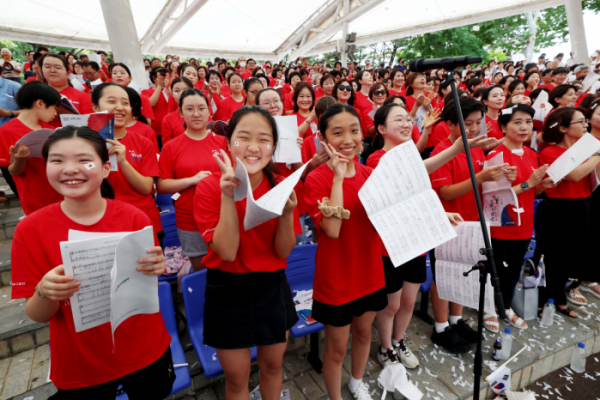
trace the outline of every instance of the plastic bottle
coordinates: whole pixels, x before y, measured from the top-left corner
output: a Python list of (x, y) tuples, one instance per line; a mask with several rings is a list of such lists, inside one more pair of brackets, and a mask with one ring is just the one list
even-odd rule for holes
[(586, 358), (585, 345), (582, 343), (578, 343), (577, 347), (574, 349), (571, 360), (570, 369), (577, 373), (584, 373), (585, 371)]
[(542, 318), (540, 324), (543, 326), (549, 327), (552, 326), (555, 312), (555, 308), (554, 301), (553, 299), (548, 299), (548, 301), (545, 305), (543, 309)]
[(505, 328), (504, 332), (502, 335), (502, 345), (501, 358), (502, 360), (506, 360), (510, 358), (512, 343), (513, 339), (511, 335), (511, 331), (509, 328)]
[(496, 361), (500, 361), (501, 357), (502, 349), (502, 344), (501, 337), (498, 337), (495, 342), (493, 346), (492, 359)]

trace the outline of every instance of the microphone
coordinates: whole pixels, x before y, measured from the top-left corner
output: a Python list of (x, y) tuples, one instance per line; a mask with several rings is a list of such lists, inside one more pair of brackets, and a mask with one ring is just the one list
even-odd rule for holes
[(449, 57), (433, 59), (422, 59), (412, 60), (409, 64), (409, 71), (422, 72), (429, 70), (442, 68), (448, 71), (452, 71), (458, 67), (463, 67), (469, 64), (480, 63), (484, 60), (480, 57), (459, 56), (455, 57)]

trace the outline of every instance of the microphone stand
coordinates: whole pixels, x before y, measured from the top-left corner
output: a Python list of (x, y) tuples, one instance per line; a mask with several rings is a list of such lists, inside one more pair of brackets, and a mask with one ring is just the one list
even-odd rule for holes
[(454, 77), (451, 75), (450, 80), (463, 142), (464, 146), (476, 203), (484, 241), (485, 248), (479, 250), (480, 254), (486, 256), (487, 260), (480, 261), (467, 272), (462, 273), (464, 276), (468, 276), (468, 274), (475, 271), (479, 271), (479, 279), (480, 285), (478, 315), (478, 323), (477, 330), (478, 338), (474, 362), (474, 386), (473, 400), (479, 400), (483, 361), (482, 356), (482, 339), (484, 314), (485, 287), (488, 273), (491, 277), (491, 282), (494, 289), (494, 296), (498, 314), (500, 319), (505, 319), (506, 315), (498, 276), (494, 260), (493, 251), (490, 240), (484, 215), (480, 196), (465, 128), (456, 85)]

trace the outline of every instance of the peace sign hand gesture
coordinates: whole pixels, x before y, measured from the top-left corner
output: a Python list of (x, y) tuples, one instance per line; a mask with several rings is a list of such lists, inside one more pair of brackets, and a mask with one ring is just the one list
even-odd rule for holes
[(225, 151), (221, 149), (220, 153), (224, 160), (221, 160), (219, 156), (213, 153), (213, 157), (219, 166), (221, 173), (220, 185), (223, 195), (228, 197), (233, 198), (235, 188), (240, 188), (240, 182), (235, 176), (235, 171), (233, 167), (230, 159)]
[(322, 143), (325, 150), (326, 150), (331, 162), (331, 168), (333, 169), (335, 178), (344, 178), (346, 172), (348, 161), (342, 154), (336, 151), (334, 147), (330, 144), (326, 144)]

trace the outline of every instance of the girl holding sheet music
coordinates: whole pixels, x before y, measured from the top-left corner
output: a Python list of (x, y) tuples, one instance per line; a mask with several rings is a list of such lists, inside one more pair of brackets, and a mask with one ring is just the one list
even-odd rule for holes
[(93, 107), (95, 112), (106, 112), (115, 114), (114, 123), (114, 140), (107, 139), (107, 142), (113, 145), (109, 150), (109, 154), (116, 154), (118, 170), (112, 170), (108, 178), (114, 189), (116, 199), (132, 204), (148, 215), (153, 222), (153, 227), (161, 245), (164, 234), (158, 209), (152, 194), (154, 190), (154, 178), (159, 176), (159, 171), (155, 147), (150, 140), (134, 132), (129, 132), (126, 126), (127, 114), (131, 112), (131, 103), (127, 91), (122, 87), (114, 83), (103, 83), (95, 88), (92, 94)]
[[(384, 268), (388, 306), (377, 314), (377, 325), (382, 343), (378, 353), (378, 359), (384, 367), (400, 361), (408, 368), (416, 368), (420, 362), (407, 346), (404, 339), (404, 335), (411, 319), (418, 292), (421, 284), (426, 281), (426, 255), (424, 254), (396, 268), (392, 263), (384, 244), (380, 241), (383, 255), (382, 259)], [(373, 147), (377, 150), (368, 158), (367, 165), (372, 168), (376, 168), (382, 156), (397, 146), (412, 140), (413, 122), (405, 108), (395, 103), (385, 105), (376, 111), (374, 121), (377, 133), (373, 141)], [(456, 140), (449, 148), (424, 161), (425, 167), (430, 174), (460, 153), (464, 151), (463, 140)], [(491, 143), (496, 140), (480, 136), (470, 140), (469, 144), (473, 148)], [(451, 223), (456, 224), (463, 220), (459, 213), (447, 213)], [(427, 116), (425, 124), (430, 126), (436, 122), (437, 114)]]
[(163, 147), (160, 159), (160, 176), (157, 182), (158, 193), (179, 194), (178, 198), (174, 201), (178, 234), (182, 247), (182, 255), (189, 257), (194, 271), (198, 271), (204, 268), (201, 263), (202, 257), (208, 253), (207, 246), (198, 230), (193, 211), (193, 204), (196, 185), (203, 179), (210, 175), (219, 171), (219, 167), (212, 159), (212, 154), (218, 154), (220, 150), (226, 148), (224, 138), (207, 130), (206, 125), (210, 118), (208, 100), (205, 94), (197, 89), (188, 89), (180, 97), (180, 108), (186, 124), (186, 131)]
[(292, 192), (284, 207), (282, 215), (246, 231), (244, 227), (247, 199), (235, 202), (233, 193), (242, 186), (235, 176), (236, 164), (240, 161), (246, 169), (254, 199), (258, 200), (281, 181), (272, 159), (278, 137), (276, 123), (268, 111), (256, 106), (242, 108), (233, 114), (227, 129), (227, 146), (231, 156), (224, 150), (212, 156), (220, 169), (220, 173), (211, 174), (197, 183), (194, 201), (194, 215), (201, 234), (208, 246), (208, 253), (202, 264), (207, 267), (204, 318), (204, 344), (215, 348), (225, 375), (225, 395), (228, 400), (245, 400), (249, 398), (248, 382), (251, 366), (250, 348), (257, 345), (261, 395), (264, 399), (279, 399), (283, 379), (282, 362), (287, 343), (288, 331), (298, 320), (290, 288), (285, 275), (286, 260), (296, 244), (295, 234), (301, 233), (296, 207), (296, 195)]
[[(43, 208), (21, 221), (15, 231), (12, 252), (19, 255), (12, 260), (13, 298), (27, 298), (25, 309), (32, 321), (50, 323), (50, 339), (52, 343), (50, 378), (59, 390), (51, 399), (90, 399), (94, 400), (115, 399), (118, 386), (122, 385), (130, 399), (164, 399), (169, 395), (175, 378), (170, 347), (171, 339), (160, 313), (135, 315), (124, 321), (114, 333), (114, 345), (110, 324), (105, 324), (76, 333), (69, 299), (77, 293), (83, 283), (65, 275), (59, 243), (69, 240), (69, 230), (92, 232), (113, 232), (138, 231), (152, 223), (147, 215), (131, 205), (111, 199), (111, 186), (106, 180), (110, 173), (109, 156), (104, 139), (90, 128), (68, 126), (53, 133), (43, 147), (43, 156), (47, 163), (48, 180), (51, 186), (63, 196), (63, 201)], [(139, 260), (138, 272), (148, 275), (160, 275), (165, 272), (166, 263), (160, 245), (147, 249), (148, 256)]]
[(53, 129), (49, 124), (57, 114), (57, 109), (60, 105), (61, 97), (55, 89), (38, 81), (32, 81), (21, 87), (16, 96), (16, 102), (21, 111), (18, 117), (0, 127), (0, 166), (7, 167), (17, 187), (21, 204), (25, 215), (30, 215), (35, 211), (48, 205), (62, 200), (62, 195), (55, 191), (48, 182), (46, 171), (46, 164), (41, 157), (30, 157), (30, 149), (24, 145), (15, 145), (24, 136), (35, 130), (44, 128)]
[[(558, 311), (571, 318), (577, 318), (577, 313), (567, 306), (567, 295), (572, 303), (583, 304), (585, 299), (576, 288), (570, 287), (565, 295), (565, 284), (569, 278), (579, 279), (584, 277), (588, 268), (592, 268), (594, 264), (586, 265), (583, 258), (590, 233), (590, 209), (589, 198), (591, 194), (592, 172), (599, 169), (600, 153), (595, 153), (590, 158), (567, 175), (554, 188), (546, 190), (547, 198), (539, 204), (536, 215), (535, 224), (537, 243), (534, 259), (539, 260), (543, 254), (546, 271), (546, 287), (540, 288), (539, 305), (543, 306), (549, 298), (553, 298)], [(555, 110), (545, 119), (543, 131), (543, 138), (546, 143), (557, 143), (544, 148), (540, 155), (541, 163), (550, 165), (561, 155), (587, 133), (587, 122), (583, 110), (571, 107), (563, 107)]]

